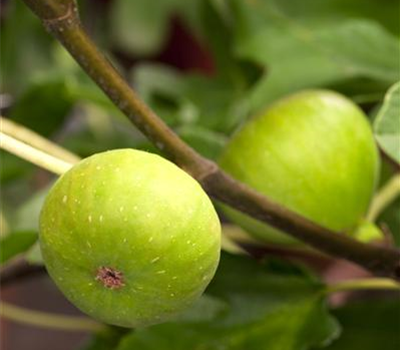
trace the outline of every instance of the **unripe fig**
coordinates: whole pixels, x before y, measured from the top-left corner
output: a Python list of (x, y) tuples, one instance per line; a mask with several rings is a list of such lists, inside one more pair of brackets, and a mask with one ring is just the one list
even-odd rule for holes
[[(350, 232), (354, 230), (365, 214), (377, 183), (379, 166), (379, 156), (369, 124), (363, 112), (352, 102), (343, 96), (334, 92), (321, 90), (301, 92), (278, 101), (261, 114), (248, 122), (232, 137), (221, 157), (220, 166), (237, 179), (245, 183), (280, 204), (329, 229)], [(230, 208), (224, 207), (226, 213), (232, 220), (257, 237), (270, 243), (283, 244), (298, 244), (299, 242), (287, 235), (263, 223)]]
[(106, 323), (128, 327), (140, 327), (165, 321), (186, 308), (200, 296), (214, 275), (220, 256), (220, 223), (210, 200), (197, 182), (180, 168), (159, 156), (141, 151), (125, 149), (100, 153), (83, 160), (60, 177), (47, 196), (40, 217), (40, 244), (46, 268), (57, 285), (69, 300), (87, 314)]

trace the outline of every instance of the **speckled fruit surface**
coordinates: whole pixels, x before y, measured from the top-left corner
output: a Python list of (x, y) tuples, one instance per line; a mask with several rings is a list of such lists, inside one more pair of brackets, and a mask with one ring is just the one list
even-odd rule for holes
[[(338, 231), (351, 231), (362, 219), (368, 207), (378, 179), (379, 156), (369, 124), (363, 112), (351, 101), (339, 94), (323, 90), (313, 90), (298, 93), (276, 102), (263, 113), (249, 121), (232, 137), (220, 159), (220, 166), (237, 179), (245, 183), (279, 203), (328, 228)], [(297, 244), (297, 241), (285, 234), (232, 209), (224, 207), (225, 211), (230, 218), (256, 237), (271, 243), (284, 244)]]
[(220, 223), (211, 201), (196, 181), (172, 163), (157, 155), (135, 150), (124, 149), (100, 153), (83, 160), (59, 178), (46, 198), (40, 217), (40, 244), (46, 267), (50, 275), (67, 298), (80, 309), (94, 318), (110, 324), (128, 327), (139, 327), (166, 321), (184, 309), (200, 296), (214, 275), (220, 256)]

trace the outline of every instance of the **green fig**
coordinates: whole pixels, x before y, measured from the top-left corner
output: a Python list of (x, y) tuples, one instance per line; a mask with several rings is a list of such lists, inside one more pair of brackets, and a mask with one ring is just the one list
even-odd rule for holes
[(137, 150), (123, 149), (96, 154), (80, 162), (60, 177), (47, 196), (40, 217), (40, 244), (46, 268), (58, 287), (73, 304), (92, 317), (106, 323), (126, 327), (140, 327), (162, 322), (172, 318), (193, 303), (203, 292), (215, 273), (220, 254), (220, 223), (211, 201), (197, 182), (185, 172), (169, 161), (157, 155)]
[[(220, 160), (221, 167), (233, 176), (278, 203), (329, 229), (351, 233), (363, 219), (368, 208), (378, 180), (379, 164), (379, 155), (369, 123), (361, 109), (345, 97), (337, 93), (323, 90), (315, 90), (301, 92), (278, 101), (263, 112), (243, 125), (234, 135), (224, 150)], [(270, 226), (228, 207), (223, 207), (228, 217), (241, 226), (251, 234), (266, 242), (285, 245), (300, 244), (297, 240)]]

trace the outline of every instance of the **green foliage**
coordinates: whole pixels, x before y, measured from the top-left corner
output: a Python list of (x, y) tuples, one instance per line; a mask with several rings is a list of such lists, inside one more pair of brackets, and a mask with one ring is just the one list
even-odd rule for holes
[(132, 73), (132, 79), (143, 99), (151, 105), (159, 115), (162, 115), (164, 120), (172, 126), (189, 125), (195, 124), (219, 132), (228, 132), (248, 115), (247, 102), (243, 97), (244, 89), (236, 87), (223, 78), (209, 78), (199, 74), (180, 74), (175, 70), (165, 66), (155, 65), (138, 65)]
[(37, 238), (37, 232), (25, 231), (20, 232), (16, 232), (8, 235), (4, 237), (0, 240), (0, 264), (2, 265), (12, 258), (19, 254), (24, 252), (32, 246), (36, 242)]
[(400, 81), (391, 87), (387, 93), (383, 104), (374, 122), (374, 129), (377, 140), (384, 151), (400, 165)]
[(208, 290), (208, 294), (220, 300), (227, 305), (209, 322), (178, 322), (161, 325), (142, 330), (136, 330), (122, 340), (116, 350), (125, 350), (137, 348), (145, 350), (181, 350), (192, 349), (213, 350), (222, 349), (237, 350), (248, 349), (261, 350), (265, 349), (292, 350), (308, 349), (312, 346), (329, 342), (338, 335), (338, 325), (328, 313), (321, 293), (323, 286), (312, 278), (293, 272), (278, 270), (268, 263), (261, 264), (247, 258), (223, 254), (217, 274)]
[[(30, 85), (34, 76), (45, 71), (52, 62), (51, 57), (50, 48), (52, 44), (52, 38), (48, 36), (45, 30), (41, 24), (37, 19), (26, 7), (21, 1), (14, 1), (7, 3), (3, 14), (6, 18), (2, 23), (2, 27), (0, 33), (0, 38), (1, 58), (0, 62), (1, 82), (1, 91), (9, 93), (20, 92)], [(23, 53), (20, 51), (23, 47)]]
[(64, 78), (55, 80), (52, 79), (32, 84), (18, 99), (10, 113), (9, 118), (35, 131), (44, 136), (49, 136), (61, 127), (73, 105), (73, 101), (70, 98)]
[[(193, 1), (181, 0), (115, 0), (108, 3), (108, 13), (91, 11), (92, 1), (85, 6), (82, 18), (86, 27), (101, 46), (110, 49), (106, 54), (137, 90), (142, 98), (188, 143), (205, 156), (216, 159), (232, 132), (250, 116), (283, 95), (302, 89), (322, 87), (340, 91), (364, 108), (377, 110), (388, 88), (392, 86), (374, 123), (376, 138), (385, 152), (399, 163), (399, 83), (393, 84), (400, 79), (398, 0), (197, 0)], [(132, 331), (113, 328), (95, 336), (85, 350), (126, 350), (130, 349), (185, 350), (299, 350), (325, 348), (330, 350), (365, 349), (393, 350), (398, 348), (399, 301), (375, 300), (342, 307), (329, 313), (321, 293), (324, 288), (319, 282), (295, 269), (278, 268), (270, 262), (261, 264), (249, 259), (224, 254), (217, 276), (205, 295), (175, 322)], [(11, 106), (4, 111), (5, 115), (55, 140), (79, 155), (86, 156), (110, 149), (131, 147), (154, 151), (154, 147), (129, 123), (62, 48), (45, 31), (39, 20), (31, 14), (22, 1), (9, 1), (2, 5), (1, 52), (1, 93), (11, 97)], [(1, 151), (2, 210), (6, 212), (11, 233), (1, 239), (1, 263), (20, 254), (33, 263), (41, 263), (42, 259), (37, 241), (38, 216), (46, 190), (37, 190), (50, 179), (26, 162)], [(181, 71), (158, 60), (170, 38), (172, 18), (177, 18), (184, 28), (212, 57), (215, 69), (206, 73)], [(378, 217), (377, 224), (385, 224), (393, 234), (395, 242), (400, 247), (400, 198)], [(336, 318), (340, 322), (344, 333), (328, 347), (323, 347), (340, 334)], [(374, 233), (369, 225), (363, 235)]]
[(356, 349), (371, 350), (397, 350), (400, 346), (399, 328), (400, 322), (400, 302), (398, 298), (389, 300), (373, 300), (351, 304), (338, 309), (333, 312), (341, 324), (343, 329), (342, 336), (330, 346), (325, 350), (352, 350)]
[(398, 40), (381, 25), (368, 19), (348, 19), (342, 14), (333, 12), (330, 16), (312, 17), (312, 13), (306, 11), (307, 7), (302, 9), (298, 6), (299, 13), (293, 16), (288, 13), (288, 7), (280, 6), (280, 1), (260, 1), (250, 2), (239, 0), (231, 0), (232, 8), (232, 20), (235, 24), (235, 30), (236, 40), (235, 51), (239, 56), (259, 63), (267, 68), (267, 73), (254, 90), (251, 97), (254, 107), (258, 108), (275, 99), (290, 92), (309, 87), (325, 86), (344, 80), (360, 77), (367, 77), (390, 84), (399, 78), (399, 63), (397, 57), (393, 53), (398, 51)]

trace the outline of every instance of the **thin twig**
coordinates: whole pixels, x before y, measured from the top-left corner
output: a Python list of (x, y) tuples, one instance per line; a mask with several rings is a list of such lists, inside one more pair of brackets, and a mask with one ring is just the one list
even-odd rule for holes
[(368, 221), (374, 222), (385, 208), (393, 202), (400, 194), (400, 174), (396, 174), (382, 187), (373, 200), (371, 207), (367, 216)]
[(41, 167), (55, 174), (60, 175), (64, 173), (71, 168), (72, 164), (66, 162), (50, 155), (33, 147), (28, 145), (23, 142), (16, 139), (0, 131), (0, 148), (1, 148), (17, 156)]
[(62, 330), (66, 331), (95, 332), (103, 330), (106, 326), (88, 318), (84, 317), (78, 317), (55, 314), (45, 312), (30, 310), (10, 304), (6, 302), (2, 301), (0, 305), (0, 315), (3, 317), (13, 321), (33, 326), (51, 329)]
[(204, 158), (182, 141), (137, 95), (100, 51), (87, 35), (81, 24), (75, 2), (71, 0), (23, 0), (41, 19), (46, 28), (58, 39), (85, 71), (97, 84), (123, 113), (170, 159), (189, 173), (200, 182), (209, 195), (233, 207), (273, 226), (280, 229), (312, 246), (329, 254), (350, 260), (372, 271), (376, 274), (400, 278), (400, 252), (394, 249), (363, 244), (352, 239), (345, 235), (336, 233), (319, 226), (273, 202), (245, 185), (235, 180), (223, 171), (213, 162)]
[(339, 282), (335, 284), (326, 287), (325, 292), (330, 294), (333, 293), (345, 291), (364, 290), (392, 290), (400, 292), (400, 284), (390, 279), (384, 278), (367, 278), (365, 279), (357, 279)]
[(47, 139), (33, 131), (4, 117), (0, 116), (0, 131), (39, 150), (46, 152), (48, 154), (72, 164), (77, 163), (80, 159), (79, 157), (65, 149)]

